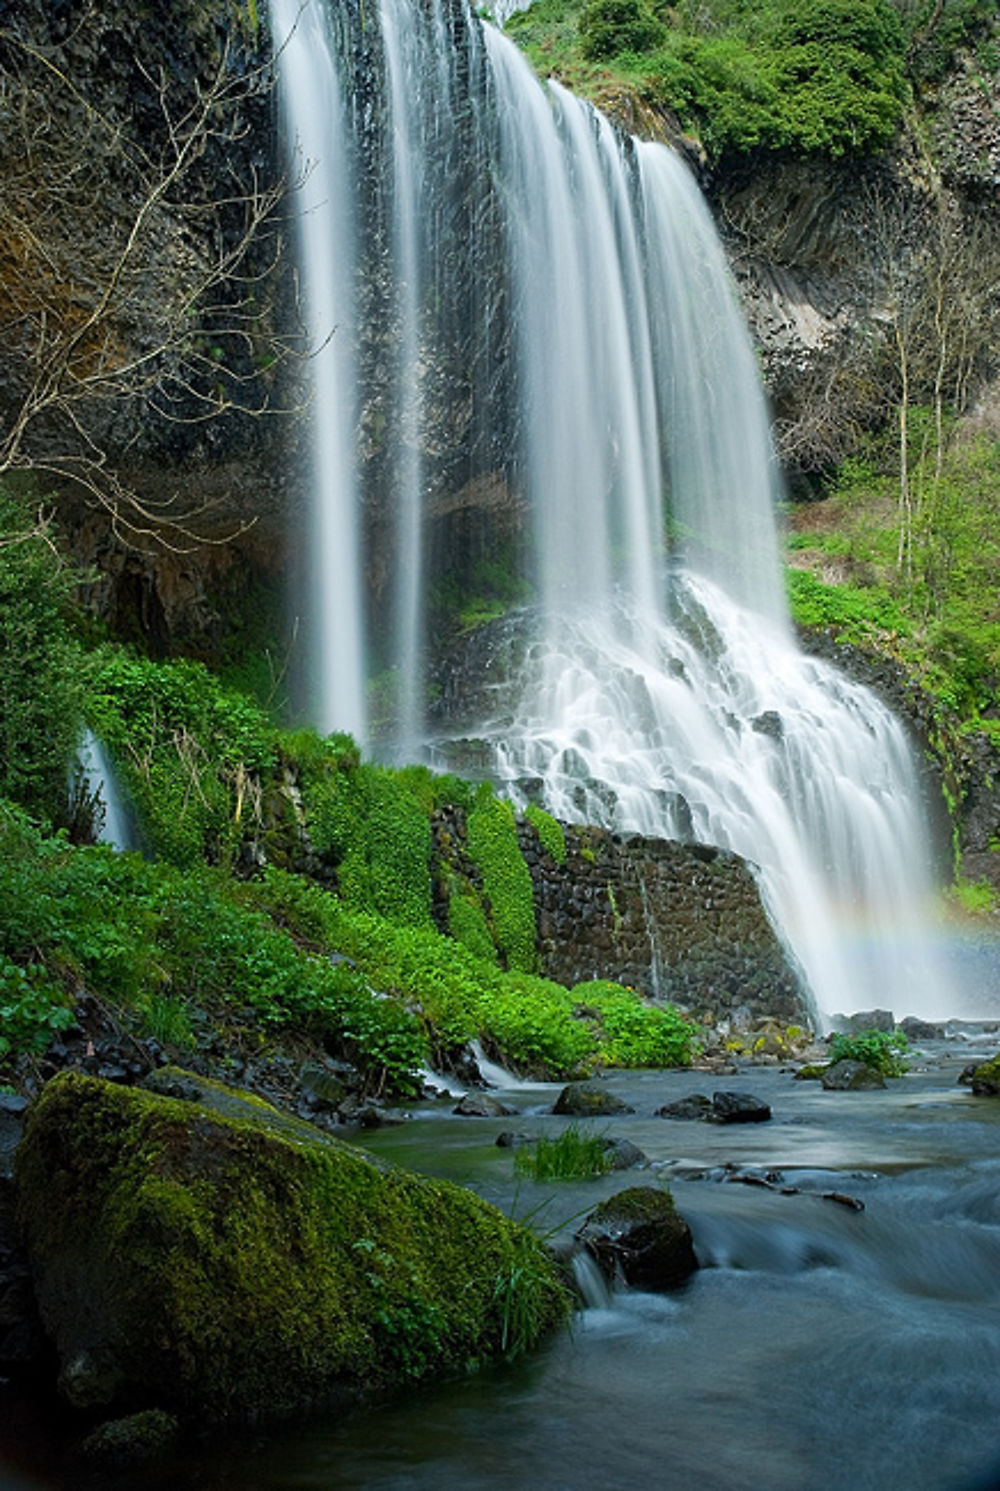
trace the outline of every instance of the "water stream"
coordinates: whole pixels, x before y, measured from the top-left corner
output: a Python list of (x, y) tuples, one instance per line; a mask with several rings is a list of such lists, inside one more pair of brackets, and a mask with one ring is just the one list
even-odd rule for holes
[[(494, 1143), (500, 1128), (551, 1134), (565, 1122), (548, 1114), (554, 1091), (507, 1088), (516, 1118), (453, 1119), (451, 1101), (420, 1106), (410, 1124), (365, 1137), (381, 1156), (467, 1185), (539, 1227), (568, 1233), (599, 1199), (627, 1184), (668, 1184), (693, 1232), (701, 1269), (683, 1289), (665, 1296), (619, 1289), (610, 1297), (585, 1276), (587, 1307), (536, 1355), (359, 1412), (198, 1442), (166, 1467), (142, 1472), (147, 1491), (468, 1491), (621, 1491), (640, 1484), (678, 1491), (995, 1491), (1000, 1482), (1000, 1105), (955, 1084), (966, 1060), (996, 1051), (997, 1034), (932, 1043), (910, 1074), (880, 1092), (831, 1094), (771, 1067), (719, 1079), (697, 1072), (622, 1074), (606, 1080), (637, 1112), (591, 1125), (631, 1140), (649, 1156), (650, 1168), (590, 1181), (539, 1184), (515, 1177), (513, 1154)], [(89, 1482), (73, 1461), (61, 1458), (56, 1419), (28, 1455), (12, 1455), (25, 1426), (11, 1425), (8, 1404), (0, 1463), (3, 1491), (82, 1491)], [(721, 1086), (751, 1091), (772, 1104), (772, 1122), (738, 1127), (669, 1121), (651, 1116), (660, 1103)], [(825, 1198), (830, 1191), (864, 1202), (862, 1212)]]

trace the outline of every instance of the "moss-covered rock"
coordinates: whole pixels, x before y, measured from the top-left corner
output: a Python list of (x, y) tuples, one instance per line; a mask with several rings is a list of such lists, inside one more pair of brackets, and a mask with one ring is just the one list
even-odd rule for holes
[(996, 1056), (990, 1060), (977, 1066), (971, 1074), (970, 1083), (973, 1093), (977, 1095), (994, 1096), (1000, 1095), (1000, 1056)]
[(364, 1153), (252, 1103), (237, 1118), (185, 1101), (72, 1074), (52, 1081), (30, 1112), (17, 1168), (19, 1214), (33, 1268), (42, 1318), (60, 1356), (62, 1389), (76, 1405), (155, 1406), (212, 1420), (282, 1414), (473, 1364), (493, 1354), (529, 1347), (565, 1313), (566, 1297), (539, 1242), (487, 1204), (459, 1188), (378, 1165)]
[(667, 1189), (644, 1186), (626, 1189), (605, 1201), (590, 1214), (576, 1235), (609, 1279), (619, 1275), (629, 1284), (644, 1290), (661, 1291), (676, 1287), (698, 1268), (689, 1225), (676, 1211), (672, 1196)]

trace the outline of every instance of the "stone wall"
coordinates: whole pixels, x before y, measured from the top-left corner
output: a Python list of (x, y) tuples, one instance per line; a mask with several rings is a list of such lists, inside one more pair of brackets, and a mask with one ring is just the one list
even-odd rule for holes
[[(533, 879), (538, 959), (543, 974), (569, 986), (593, 978), (615, 980), (653, 997), (676, 1003), (711, 1023), (736, 1015), (743, 1026), (769, 1017), (784, 1023), (813, 1024), (806, 991), (766, 916), (751, 867), (738, 856), (710, 846), (615, 835), (598, 828), (563, 825), (567, 854), (561, 865), (542, 846), (534, 827), (523, 820), (518, 827), (520, 849)], [(477, 872), (464, 853), (464, 826), (461, 813), (451, 810), (435, 824), (436, 846), (452, 868), (476, 884)], [(439, 883), (436, 913), (442, 929), (447, 919), (444, 887)]]

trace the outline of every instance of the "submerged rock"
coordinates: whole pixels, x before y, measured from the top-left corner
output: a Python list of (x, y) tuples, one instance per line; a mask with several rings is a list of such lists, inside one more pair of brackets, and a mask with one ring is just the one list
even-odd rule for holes
[(543, 1248), (529, 1233), (459, 1186), (405, 1174), (254, 1099), (216, 1087), (217, 1108), (66, 1073), (50, 1083), (30, 1111), (17, 1163), (18, 1207), (43, 1323), (58, 1353), (64, 1394), (79, 1406), (157, 1407), (208, 1419), (269, 1417), (353, 1397), (362, 1392), (466, 1366), (512, 1347), (528, 1347), (565, 1312), (565, 1293)]
[(824, 1090), (833, 1091), (864, 1090), (885, 1088), (886, 1084), (882, 1074), (873, 1067), (861, 1061), (848, 1058), (843, 1058), (826, 1067), (820, 1077), (821, 1084)]
[(573, 1082), (564, 1087), (557, 1098), (552, 1110), (553, 1114), (575, 1117), (608, 1116), (621, 1113), (631, 1113), (636, 1111), (623, 1100), (600, 1085), (592, 1082)]
[(689, 1226), (677, 1212), (669, 1190), (651, 1187), (632, 1187), (615, 1195), (594, 1210), (576, 1234), (608, 1280), (620, 1275), (631, 1286), (650, 1291), (663, 1291), (679, 1286), (698, 1267)]

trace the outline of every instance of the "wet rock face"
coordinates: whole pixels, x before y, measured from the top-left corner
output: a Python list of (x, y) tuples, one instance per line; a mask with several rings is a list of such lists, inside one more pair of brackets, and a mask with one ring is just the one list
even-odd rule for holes
[(540, 847), (529, 824), (522, 832), (522, 849), (534, 882), (539, 951), (544, 973), (570, 986), (589, 978), (609, 978), (716, 1019), (739, 1010), (745, 1024), (767, 1016), (784, 1023), (811, 1024), (807, 999), (763, 911), (755, 881), (746, 863), (736, 856), (710, 847), (632, 837), (625, 839), (594, 829), (565, 828), (567, 853), (565, 866), (556, 865)]
[(677, 1213), (671, 1195), (665, 1190), (649, 1187), (632, 1187), (609, 1199), (590, 1214), (576, 1235), (594, 1258), (605, 1277), (611, 1280), (618, 1276), (633, 1287), (656, 1292), (672, 1289), (683, 1283), (698, 1266), (688, 1225)]

